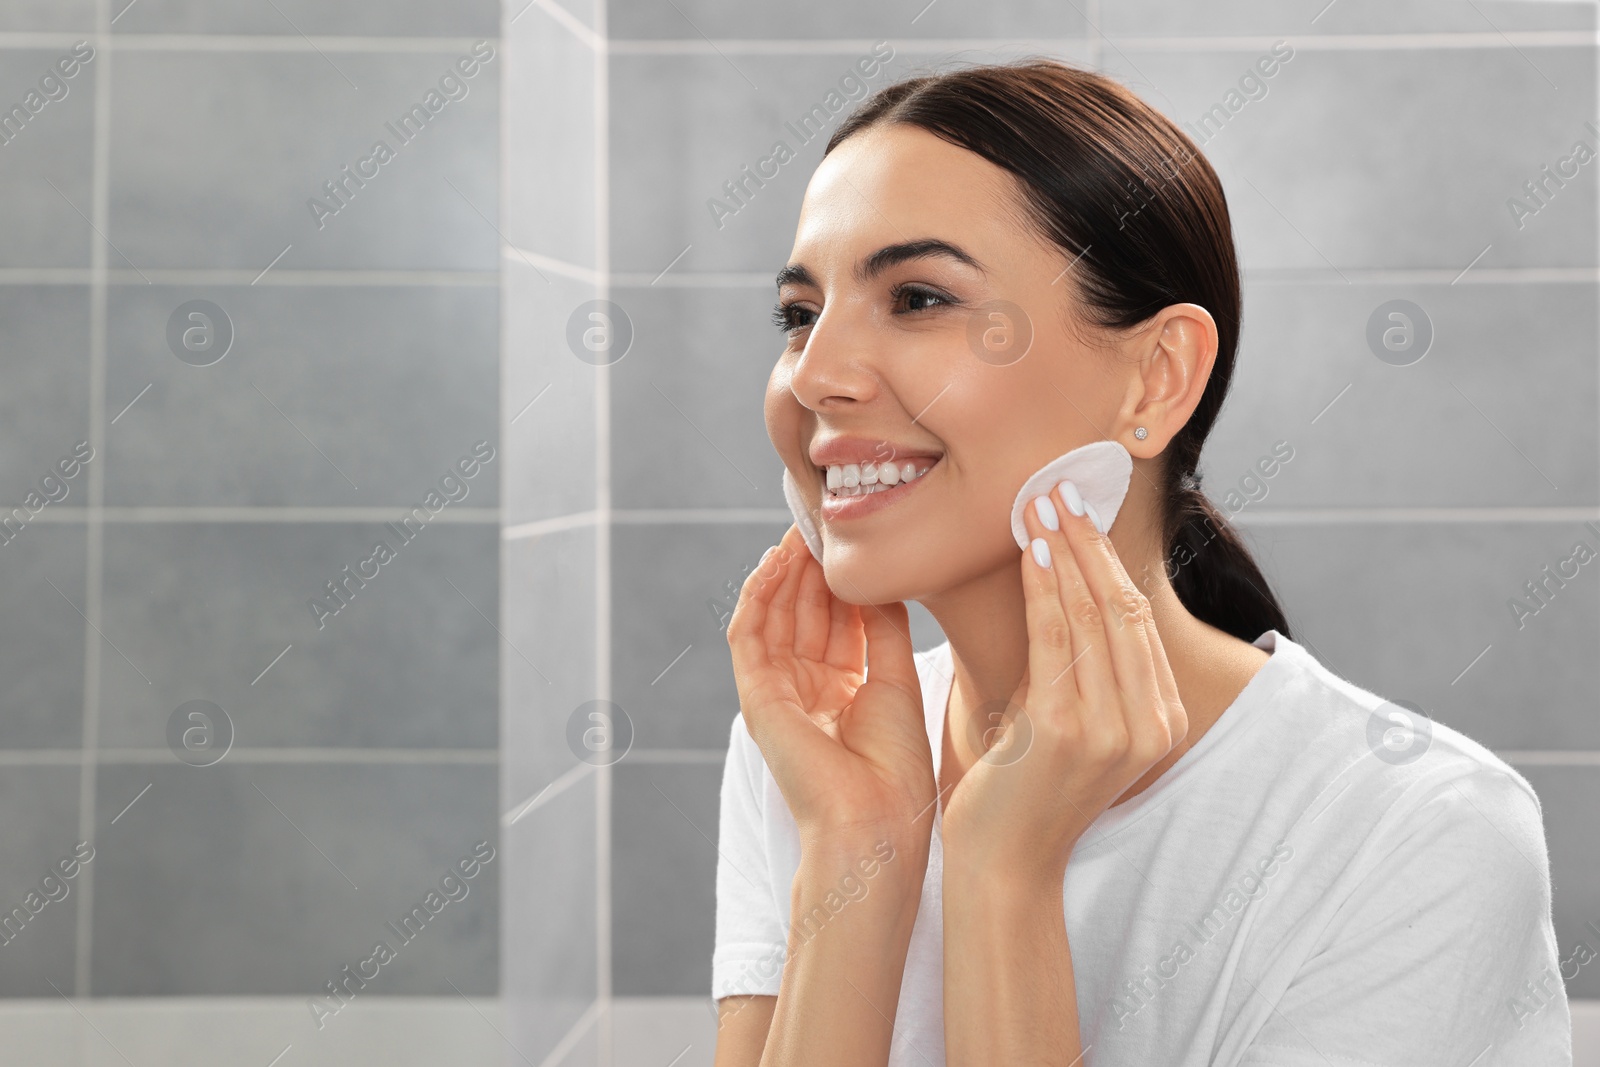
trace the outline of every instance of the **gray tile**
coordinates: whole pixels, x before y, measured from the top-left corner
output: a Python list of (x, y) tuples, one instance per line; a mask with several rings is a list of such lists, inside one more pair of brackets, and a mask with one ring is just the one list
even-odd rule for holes
[(744, 578), (768, 546), (778, 543), (788, 523), (619, 525), (612, 530), (613, 694), (633, 721), (636, 748), (726, 748), (730, 722), (739, 709), (726, 636), (726, 621), (735, 604)]
[[(1600, 767), (1518, 766), (1517, 770), (1532, 783), (1542, 805), (1547, 846), (1550, 854), (1553, 896), (1553, 915), (1559, 958), (1564, 961), (1573, 955), (1580, 941), (1587, 945), (1591, 955), (1600, 953), (1600, 865), (1594, 847), (1594, 813), (1600, 806)], [(1588, 964), (1565, 984), (1569, 998), (1600, 998), (1600, 968)]]
[[(614, 38), (674, 39), (695, 40), (708, 38), (839, 39), (883, 37), (891, 41), (923, 37), (956, 38), (1026, 37), (1053, 38), (1083, 34), (1086, 30), (1080, 7), (1041, 0), (1015, 0), (985, 5), (979, 13), (967, 5), (929, 4), (924, 0), (886, 4), (862, 4), (844, 0), (829, 0), (801, 9), (745, 4), (723, 0), (683, 0), (673, 5), (657, 5), (644, 0), (626, 0), (609, 4), (609, 31)], [(764, 65), (758, 60), (751, 63), (756, 81)]]
[[(499, 54), (468, 79), (459, 79), (452, 65), (468, 51), (452, 48), (429, 53), (275, 52), (127, 52), (119, 56), (111, 120), (109, 237), (138, 267), (222, 267), (262, 270), (284, 253), (276, 268), (496, 269)], [(437, 113), (405, 140), (388, 128), (433, 93)], [(312, 209), (313, 198), (331, 210), (336, 205), (323, 187), (337, 177), (347, 182), (343, 208), (328, 216)], [(453, 102), (438, 88), (442, 78), (455, 78)], [(377, 163), (372, 150), (381, 140), (393, 156)], [(368, 176), (346, 179), (343, 166)]]
[(613, 1053), (617, 1064), (671, 1064), (675, 1067), (714, 1067), (715, 1046), (719, 1027), (716, 1002), (708, 996), (698, 997), (619, 997), (612, 1000), (610, 1015)]
[(1462, 4), (1446, 0), (1414, 0), (1400, 5), (1381, 0), (1342, 0), (1334, 5), (1322, 0), (1293, 5), (1267, 0), (1216, 0), (1204, 4), (1176, 5), (1156, 0), (1111, 0), (1100, 7), (1099, 26), (1105, 33), (1173, 37), (1284, 34), (1302, 38), (1338, 34), (1484, 33), (1594, 28), (1594, 5), (1581, 3), (1495, 0)]
[(0, 10), (0, 31), (68, 31), (93, 32), (96, 25), (95, 5), (93, 0), (9, 0)]
[[(259, 5), (243, 0), (139, 0), (137, 7), (131, 7), (118, 17), (114, 30), (122, 33), (263, 34), (287, 36), (312, 35), (391, 36), (465, 35), (495, 37), (499, 31), (499, 5), (492, 0), (469, 0), (443, 5), (421, 0), (394, 0), (381, 4), (343, 0), (333, 3), (320, 0), (276, 0), (273, 4)], [(120, 11), (127, 0), (113, 0), (113, 12)]]
[(501, 736), (505, 811), (515, 809), (579, 764), (568, 738), (569, 723), (580, 707), (596, 697), (596, 610), (595, 527), (591, 525), (503, 542), (503, 645), (501, 667), (504, 697)]
[[(74, 855), (87, 855), (92, 865), (100, 858), (96, 853), (77, 851), (80, 770), (76, 767), (8, 767), (0, 780), (0, 807), (7, 815), (0, 823), (0, 856), (5, 857), (0, 876), (0, 911), (7, 920), (0, 952), (0, 996), (55, 998), (50, 983), (70, 993), (73, 980), (81, 866), (75, 865)], [(46, 901), (34, 915), (25, 903), (31, 892)], [(19, 907), (26, 919), (18, 922), (12, 915)], [(72, 878), (61, 878), (63, 871), (72, 871)]]
[(576, 318), (581, 331), (595, 291), (592, 287), (547, 271), (542, 272), (515, 257), (510, 257), (503, 272), (504, 375), (501, 404), (506, 445), (501, 463), (505, 488), (505, 523), (511, 525), (594, 509), (596, 502), (597, 454), (596, 384), (601, 374), (617, 375), (579, 358), (569, 346), (568, 331)]
[[(381, 523), (119, 523), (105, 530), (104, 633), (128, 658), (102, 654), (101, 744), (110, 747), (163, 748), (169, 718), (180, 705), (196, 699), (217, 703), (233, 721), (236, 746), (494, 748), (497, 744), (497, 529), (492, 525), (454, 525), (435, 519), (405, 543)], [(364, 569), (380, 537), (395, 554), (364, 586), (346, 585), (349, 602), (331, 617), (312, 614), (311, 598), (330, 604), (327, 583)]]
[[(178, 287), (133, 285), (112, 288), (108, 303), (107, 408), (118, 421), (107, 429), (107, 503), (127, 505), (258, 505), (409, 506), (425, 496), (479, 440), (496, 446), (498, 361), (498, 292), (490, 287)], [(232, 348), (217, 363), (196, 367), (177, 358), (168, 343), (169, 324), (182, 306), (200, 298), (221, 308), (233, 330)], [(465, 506), (494, 506), (498, 500), (498, 457), (466, 483)]]
[[(79, 612), (87, 608), (85, 593), (86, 537), (83, 524), (34, 521), (18, 530), (7, 527), (10, 539), (0, 543), (0, 600), (13, 607), (0, 620), (0, 675), (7, 680), (0, 696), (0, 749), (78, 747), (82, 740), (85, 619)], [(102, 655), (115, 655), (112, 649), (101, 644)]]
[[(97, 240), (88, 221), (92, 213), (92, 143), (94, 84), (103, 60), (97, 55), (86, 65), (76, 65), (70, 42), (56, 49), (0, 50), (0, 117), (8, 118), (0, 150), (0, 220), (7, 238), (0, 245), (0, 267), (88, 267), (92, 242)], [(65, 57), (74, 76), (61, 79), (56, 63)], [(19, 106), (28, 118), (20, 124), (12, 115)], [(114, 252), (107, 250), (113, 263), (123, 265)]]
[[(1252, 284), (1246, 292), (1244, 330), (1230, 396), (1202, 457), (1204, 483), (1213, 500), (1228, 508), (1594, 505), (1600, 476), (1597, 366), (1589, 354), (1597, 312), (1596, 285), (1585, 282), (1525, 284)], [(1366, 343), (1367, 322), (1381, 306), (1394, 298), (1410, 300), (1424, 309), (1434, 334), (1428, 354), (1410, 366), (1395, 367), (1378, 359)], [(1268, 479), (1260, 478), (1255, 465), (1281, 441), (1293, 456)]]
[(719, 817), (718, 802), (722, 768), (715, 764), (623, 764), (617, 766), (613, 781), (613, 961), (615, 994), (623, 996), (702, 996), (709, 993), (714, 928), (716, 847)]
[[(955, 62), (945, 56), (900, 50), (863, 80), (853, 64), (871, 54), (871, 41), (856, 50), (823, 54), (646, 55), (618, 51), (610, 60), (610, 173), (613, 270), (655, 276), (677, 260), (674, 272), (739, 271), (776, 272), (790, 252), (805, 188), (830, 134), (865, 95), (893, 81)], [(958, 58), (966, 62), (1000, 60), (1047, 49), (1010, 45), (962, 50)], [(774, 158), (779, 140), (794, 154), (786, 164), (769, 163), (762, 186), (741, 170)], [(822, 107), (828, 121), (814, 120), (808, 130), (798, 124), (815, 107)], [(737, 179), (745, 182), (745, 193), (735, 200), (724, 187)]]
[[(541, 1064), (598, 996), (596, 861), (596, 775), (590, 774), (535, 808), (503, 831), (503, 890), (509, 905), (502, 915), (502, 998), (508, 1026), (507, 1039), (522, 1057), (515, 1062)], [(560, 1064), (596, 1063), (591, 1048), (587, 1062), (575, 1051)]]
[[(555, 4), (572, 16), (582, 25), (592, 30), (597, 26), (599, 15), (606, 0), (554, 0)], [(509, 37), (519, 31), (521, 19), (521, 13), (527, 9), (524, 5), (532, 6), (528, 0), (522, 0), (507, 7), (507, 15), (513, 27), (507, 31)], [(541, 23), (531, 20), (531, 11), (528, 21), (533, 23), (535, 32), (550, 32), (555, 28), (547, 22)]]
[(1547, 604), (1521, 622), (1508, 605), (1512, 598), (1530, 600), (1523, 586), (1571, 555), (1576, 541), (1600, 547), (1600, 535), (1573, 523), (1319, 525), (1252, 526), (1246, 532), (1264, 572), (1288, 614), (1294, 636), (1336, 673), (1391, 700), (1410, 700), (1428, 714), (1493, 749), (1600, 749), (1600, 719), (1594, 715), (1594, 694), (1600, 690), (1600, 598), (1596, 598), (1597, 564), (1593, 559), (1560, 589), (1552, 580)]
[(565, 27), (556, 25), (543, 7), (535, 7), (518, 17), (513, 9), (517, 0), (512, 0), (513, 36), (506, 44), (504, 69), (505, 151), (507, 173), (517, 177), (506, 185), (503, 231), (510, 244), (585, 267), (596, 267), (596, 156), (597, 140), (595, 51)]
[[(82, 442), (88, 442), (89, 307), (87, 289), (74, 286), (0, 286), (0, 322), (4, 322), (6, 343), (0, 351), (0, 491), (6, 504), (19, 501)], [(80, 475), (66, 481), (67, 494), (58, 501), (63, 506), (80, 506), (84, 502), (86, 478)], [(58, 495), (60, 490), (48, 485), (50, 495)]]
[[(382, 940), (395, 955), (356, 996), (488, 994), (497, 992), (500, 858), (496, 852), (473, 876), (442, 887), (458, 898), (439, 905), (441, 880), (482, 841), (493, 849), (499, 837), (493, 766), (220, 764), (196, 769), (173, 763), (102, 765), (98, 771), (92, 988), (98, 996), (201, 995), (319, 995), (346, 965), (360, 967)], [(388, 928), (435, 891), (435, 916), (404, 940)]]
[[(730, 722), (739, 709), (725, 629), (745, 577), (767, 547), (778, 542), (789, 522), (764, 523), (670, 524), (618, 524), (612, 530), (613, 695), (632, 720), (636, 750), (672, 748), (726, 749)], [(924, 651), (945, 641), (936, 621), (919, 604), (908, 604), (914, 648)]]
[(773, 291), (749, 288), (683, 289), (630, 288), (616, 290), (612, 298), (624, 308), (635, 330), (632, 351), (611, 369), (613, 502), (619, 508), (712, 507), (785, 507), (780, 480), (783, 467), (765, 427), (763, 405), (768, 379), (783, 348), (782, 337), (770, 322)]
[[(1515, 48), (1455, 49), (1300, 50), (1264, 84), (1268, 94), (1243, 104), (1219, 131), (1196, 138), (1226, 188), (1241, 261), (1246, 268), (1467, 268), (1596, 265), (1595, 168), (1583, 166), (1546, 207), (1519, 227), (1506, 205), (1545, 164), (1555, 165), (1581, 139), (1593, 148), (1600, 139), (1586, 129), (1596, 91), (1596, 64), (1592, 47), (1576, 46), (1521, 52)], [(1267, 48), (1194, 53), (1141, 51), (1129, 45), (1105, 55), (1107, 70), (1176, 122), (1197, 125), (1210, 108), (1223, 103)]]

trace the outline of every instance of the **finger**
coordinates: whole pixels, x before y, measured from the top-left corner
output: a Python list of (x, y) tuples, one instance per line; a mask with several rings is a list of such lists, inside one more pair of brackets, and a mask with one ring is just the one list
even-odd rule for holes
[[(1074, 516), (1053, 491), (1047, 498), (1054, 505), (1059, 529), (1050, 532), (1036, 513), (1031, 516), (1050, 548), (1062, 608), (1072, 636), (1073, 652), (1070, 669), (1091, 720), (1114, 712), (1120, 706), (1105, 633), (1103, 613), (1085, 581), (1071, 544), (1072, 536), (1079, 531), (1076, 524), (1089, 525), (1087, 517)], [(1046, 684), (1060, 684), (1053, 673), (1044, 679)]]
[[(736, 669), (741, 663), (754, 663), (767, 656), (767, 626), (772, 613), (772, 600), (781, 585), (778, 553), (791, 541), (787, 532), (781, 543), (768, 548), (756, 565), (745, 578), (726, 632)], [(790, 532), (798, 536), (797, 528), (791, 527)]]
[[(1038, 682), (1038, 688), (1027, 688), (1030, 703), (1036, 703), (1047, 697), (1062, 701), (1061, 706), (1072, 707), (1081, 697), (1075, 673), (1068, 669), (1074, 655), (1073, 636), (1059, 590), (1059, 579), (1052, 556), (1063, 546), (1050, 547), (1047, 529), (1033, 506), (1025, 507), (1024, 524), (1030, 536), (1030, 543), (1021, 560), (1028, 639), (1027, 677)], [(1044, 543), (1045, 562), (1041, 563), (1036, 547)]]
[(795, 654), (810, 660), (822, 661), (827, 654), (832, 628), (832, 603), (835, 599), (827, 583), (823, 566), (808, 555), (795, 556), (793, 563), (801, 573), (796, 601), (794, 649)]
[(1066, 507), (1059, 486), (1051, 492), (1060, 500), (1064, 515), (1062, 528), (1077, 570), (1098, 610), (1105, 651), (1106, 677), (1112, 687), (1122, 695), (1122, 701), (1132, 707), (1149, 707), (1156, 696), (1150, 669), (1152, 661), (1146, 631), (1149, 615), (1148, 601), (1127, 576), (1108, 537), (1097, 530), (1087, 515), (1074, 517)]
[(804, 568), (802, 564), (810, 560), (810, 555), (795, 551), (791, 535), (798, 536), (796, 527), (791, 526), (775, 551), (763, 561), (777, 585), (771, 596), (766, 623), (766, 637), (769, 648), (791, 650), (794, 646), (796, 627), (795, 611), (799, 593), (800, 581)]

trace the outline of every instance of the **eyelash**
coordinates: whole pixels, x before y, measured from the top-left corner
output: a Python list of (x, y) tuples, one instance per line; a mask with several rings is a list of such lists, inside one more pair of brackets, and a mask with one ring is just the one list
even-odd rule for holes
[[(902, 283), (890, 288), (891, 299), (897, 304), (903, 297), (912, 296), (931, 298), (946, 306), (956, 306), (958, 302), (949, 295), (927, 286), (915, 283)], [(811, 324), (795, 322), (795, 316), (807, 313), (794, 302), (779, 302), (772, 308), (771, 318), (775, 326), (784, 333), (793, 333)], [(907, 309), (907, 313), (930, 310), (931, 306), (914, 309)]]

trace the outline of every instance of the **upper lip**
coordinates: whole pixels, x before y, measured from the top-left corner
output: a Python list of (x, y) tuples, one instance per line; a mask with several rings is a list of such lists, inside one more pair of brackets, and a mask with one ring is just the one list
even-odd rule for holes
[(901, 445), (882, 439), (842, 436), (814, 439), (808, 451), (813, 463), (820, 468), (836, 465), (879, 463), (919, 458), (938, 459), (944, 454), (938, 450)]

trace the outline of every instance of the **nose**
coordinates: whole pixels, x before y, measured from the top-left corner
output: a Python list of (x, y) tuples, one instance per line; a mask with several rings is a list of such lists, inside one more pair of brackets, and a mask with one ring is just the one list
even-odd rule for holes
[(835, 305), (824, 309), (810, 328), (802, 353), (791, 374), (790, 388), (802, 405), (815, 412), (824, 412), (871, 400), (879, 389), (874, 332), (864, 316), (852, 316), (847, 308)]

